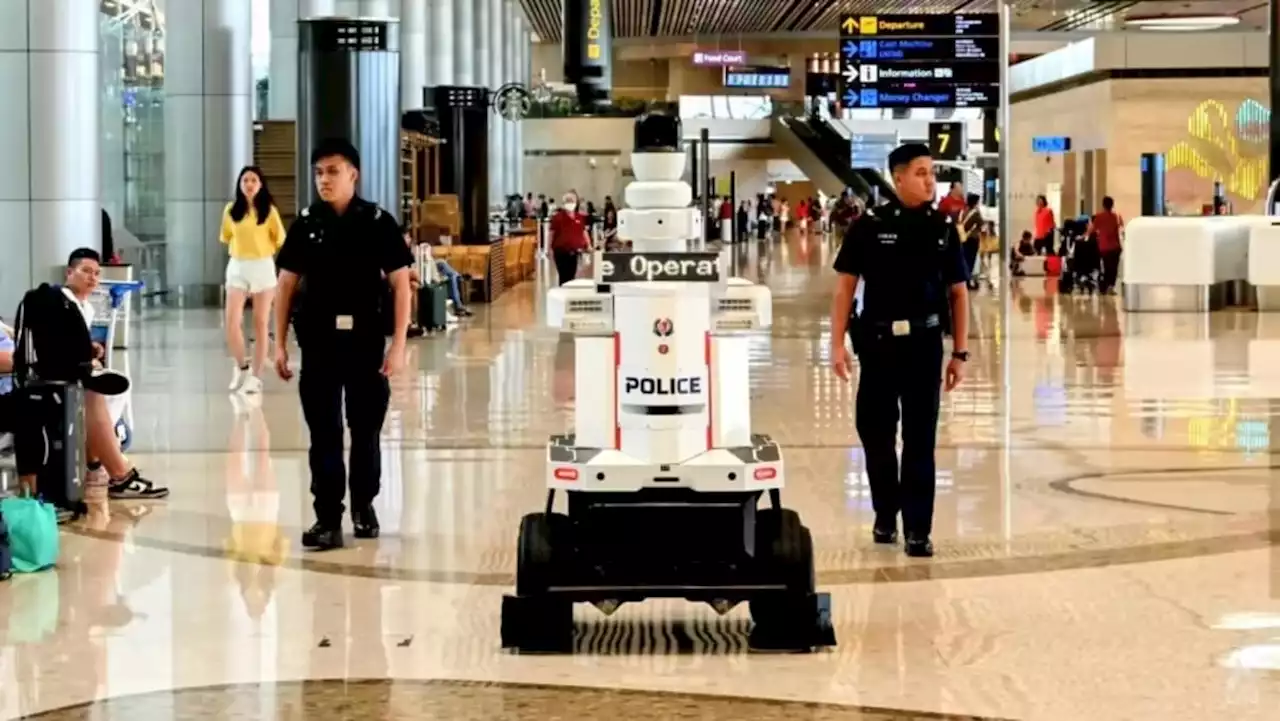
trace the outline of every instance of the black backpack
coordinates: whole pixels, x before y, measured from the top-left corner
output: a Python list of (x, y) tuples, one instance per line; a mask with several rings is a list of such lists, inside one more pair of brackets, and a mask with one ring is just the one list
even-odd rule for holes
[(58, 287), (46, 283), (26, 293), (17, 310), (15, 334), (14, 377), (18, 385), (24, 385), (31, 380), (79, 382), (92, 372), (93, 350), (91, 337), (80, 310)]

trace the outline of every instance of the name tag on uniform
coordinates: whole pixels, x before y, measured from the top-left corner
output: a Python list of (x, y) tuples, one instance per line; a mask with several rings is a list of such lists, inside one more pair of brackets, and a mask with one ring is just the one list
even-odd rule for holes
[(906, 320), (900, 320), (892, 322), (891, 329), (892, 336), (906, 336), (910, 334), (910, 322)]
[(348, 331), (354, 329), (354, 317), (347, 315), (340, 315), (336, 317), (336, 326), (337, 330)]

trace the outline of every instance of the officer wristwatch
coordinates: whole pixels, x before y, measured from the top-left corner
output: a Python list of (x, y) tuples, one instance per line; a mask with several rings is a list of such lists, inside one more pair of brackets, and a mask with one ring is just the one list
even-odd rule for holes
[(954, 351), (951, 353), (951, 357), (962, 362), (968, 362), (970, 354), (967, 350), (965, 351)]

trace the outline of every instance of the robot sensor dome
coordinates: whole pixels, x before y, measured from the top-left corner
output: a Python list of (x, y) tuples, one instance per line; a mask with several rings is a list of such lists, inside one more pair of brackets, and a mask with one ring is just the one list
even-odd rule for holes
[(639, 116), (635, 121), (634, 140), (634, 152), (640, 153), (671, 152), (680, 152), (682, 145), (682, 126), (679, 117), (653, 113)]

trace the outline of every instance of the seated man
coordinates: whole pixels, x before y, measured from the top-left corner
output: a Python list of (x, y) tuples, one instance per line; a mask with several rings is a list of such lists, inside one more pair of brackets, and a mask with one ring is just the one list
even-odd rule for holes
[(473, 316), (473, 312), (468, 309), (462, 301), (461, 288), (462, 277), (446, 260), (436, 260), (436, 269), (443, 277), (448, 285), (450, 298), (453, 302), (455, 314), (461, 317)]
[[(90, 460), (86, 485), (99, 485), (109, 482), (109, 497), (120, 500), (149, 500), (166, 498), (170, 490), (143, 478), (123, 454), (115, 429), (115, 421), (107, 396), (116, 390), (106, 383), (86, 383), (85, 396), (85, 423), (87, 452)], [(89, 299), (100, 282), (100, 256), (95, 250), (82, 248), (71, 253), (66, 271), (66, 278), (62, 291), (79, 309), (87, 326), (92, 327), (95, 311)], [(99, 359), (105, 356), (105, 349), (94, 343), (94, 357)], [(95, 361), (95, 368), (101, 368), (100, 362)]]
[[(462, 276), (444, 260), (438, 259), (435, 263), (436, 269), (448, 285), (450, 298), (453, 302), (454, 312), (457, 316), (464, 317), (473, 315), (472, 311), (466, 308), (462, 300), (461, 289)], [(411, 268), (411, 285), (415, 291), (424, 283), (434, 282), (434, 278), (421, 278), (416, 268)], [(404, 237), (406, 244), (413, 248), (414, 242), (408, 229), (404, 229)]]

